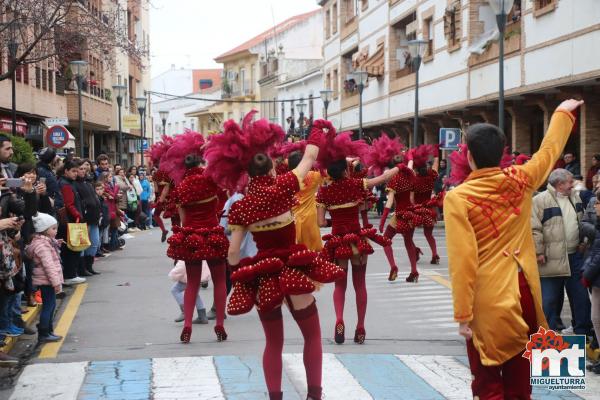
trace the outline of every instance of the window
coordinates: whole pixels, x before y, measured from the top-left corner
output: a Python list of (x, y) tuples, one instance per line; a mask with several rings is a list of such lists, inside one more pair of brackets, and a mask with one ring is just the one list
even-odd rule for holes
[(330, 10), (327, 10), (325, 16), (325, 37), (328, 39), (331, 35), (331, 14)]
[(35, 69), (35, 74), (36, 86), (37, 88), (41, 88), (41, 68), (38, 66), (36, 66)]
[(423, 39), (428, 42), (423, 58), (425, 62), (432, 59), (434, 54), (434, 33), (433, 18), (433, 14), (423, 19)]
[(46, 69), (42, 69), (42, 88), (43, 90), (47, 90), (47, 71)]
[(355, 17), (357, 12), (357, 1), (359, 0), (342, 0), (342, 21), (346, 24), (350, 23)]
[(444, 16), (444, 32), (447, 42), (448, 51), (453, 51), (459, 49), (461, 45), (462, 29), (462, 13), (460, 1), (456, 1), (446, 8)]
[(554, 10), (557, 6), (557, 0), (534, 0), (534, 16), (537, 17), (541, 16)]
[(49, 70), (48, 73), (48, 90), (51, 92), (55, 91), (54, 90), (54, 72), (53, 70)]
[(332, 82), (333, 98), (337, 98), (338, 97), (339, 89), (339, 82), (338, 71), (337, 66), (333, 71), (332, 78)]
[(332, 34), (336, 34), (338, 30), (338, 7), (337, 2), (334, 2), (332, 6), (331, 17), (332, 15)]
[(390, 38), (390, 75), (391, 80), (397, 79), (410, 74), (414, 72), (408, 44), (409, 41), (416, 39), (416, 30), (417, 28), (416, 13), (413, 13), (396, 23), (391, 27)]

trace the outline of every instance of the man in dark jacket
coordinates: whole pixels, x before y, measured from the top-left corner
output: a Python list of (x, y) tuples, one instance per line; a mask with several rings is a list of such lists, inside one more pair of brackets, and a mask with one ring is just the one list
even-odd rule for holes
[(51, 167), (52, 162), (56, 159), (56, 153), (55, 149), (49, 147), (42, 149), (39, 153), (39, 161), (37, 165), (37, 173), (39, 178), (45, 178), (46, 191), (48, 195), (54, 202), (54, 208), (59, 209), (63, 207), (64, 203), (58, 181)]

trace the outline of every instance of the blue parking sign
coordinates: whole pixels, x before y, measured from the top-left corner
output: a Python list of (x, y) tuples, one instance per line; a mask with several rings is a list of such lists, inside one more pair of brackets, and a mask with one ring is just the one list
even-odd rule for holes
[(460, 128), (440, 128), (439, 135), (439, 141), (441, 149), (450, 150), (454, 150), (458, 149), (458, 145), (461, 143), (461, 139), (462, 133)]

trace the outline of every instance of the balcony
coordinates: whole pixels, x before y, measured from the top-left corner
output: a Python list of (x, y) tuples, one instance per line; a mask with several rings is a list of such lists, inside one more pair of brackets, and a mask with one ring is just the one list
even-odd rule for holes
[[(113, 116), (112, 107), (112, 103), (103, 99), (91, 95), (86, 92), (82, 92), (82, 112), (84, 124), (106, 129), (111, 126)], [(65, 96), (67, 100), (67, 116), (71, 124), (75, 124), (79, 119), (79, 115), (78, 96), (77, 91), (65, 91)]]
[(344, 81), (341, 103), (341, 108), (344, 110), (353, 107), (358, 106), (359, 102), (359, 95), (358, 88), (356, 84), (353, 79)]
[(225, 99), (241, 97), (253, 97), (255, 93), (251, 80), (245, 80), (240, 83), (236, 82), (229, 82), (225, 81), (222, 86), (222, 98)]

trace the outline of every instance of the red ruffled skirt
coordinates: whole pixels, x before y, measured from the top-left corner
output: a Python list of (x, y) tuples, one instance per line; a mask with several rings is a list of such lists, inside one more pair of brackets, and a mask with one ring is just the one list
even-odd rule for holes
[(168, 257), (177, 260), (192, 262), (198, 262), (203, 260), (224, 259), (227, 257), (229, 242), (224, 232), (224, 228), (218, 225), (210, 228), (200, 228), (172, 226), (173, 234), (168, 240), (169, 247), (167, 253)]
[(318, 253), (307, 249), (305, 245), (294, 245), (287, 249), (274, 249), (260, 250), (255, 257), (247, 258), (240, 261), (240, 265), (232, 272), (231, 279), (234, 285), (227, 307), (228, 314), (238, 315), (250, 312), (255, 304), (259, 310), (267, 312), (281, 305), (286, 295), (297, 295), (311, 293), (317, 289), (320, 284), (331, 283), (346, 276), (345, 272), (336, 265), (321, 258)]
[(332, 234), (327, 234), (322, 238), (325, 242), (324, 247), (321, 253), (322, 257), (331, 262), (337, 259), (349, 259), (357, 255), (368, 255), (373, 254), (374, 250), (369, 241), (369, 239), (384, 247), (392, 244), (391, 240), (377, 233), (376, 229), (361, 229), (356, 233), (340, 234), (336, 235)]

